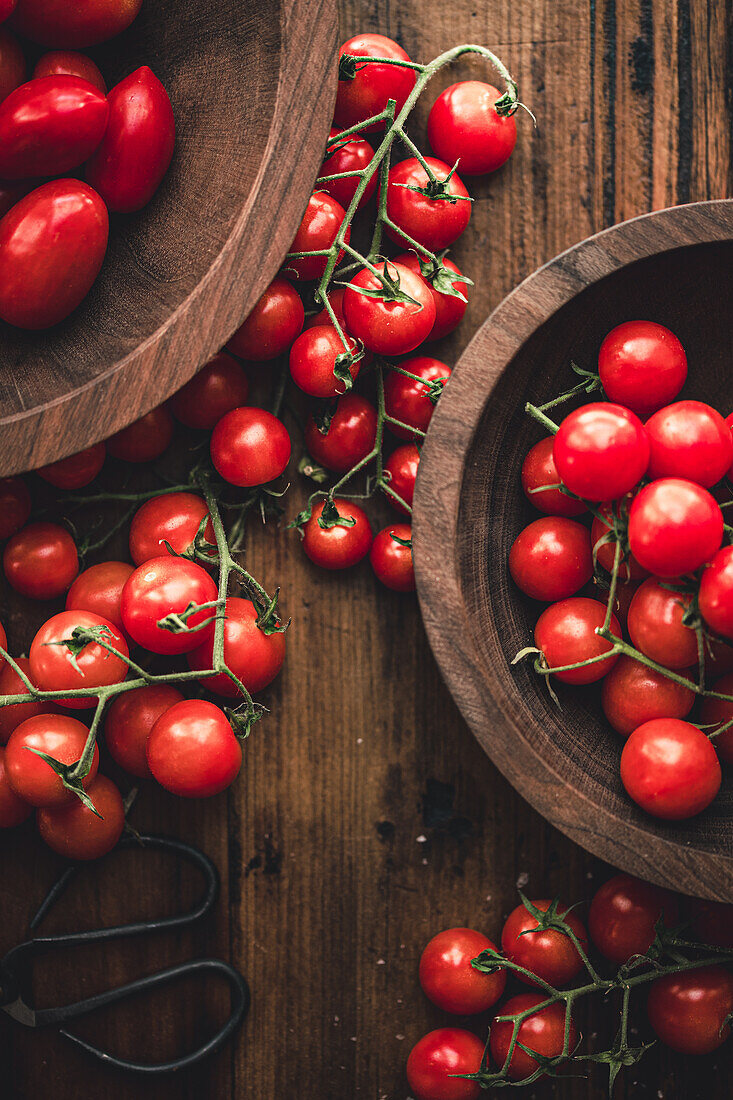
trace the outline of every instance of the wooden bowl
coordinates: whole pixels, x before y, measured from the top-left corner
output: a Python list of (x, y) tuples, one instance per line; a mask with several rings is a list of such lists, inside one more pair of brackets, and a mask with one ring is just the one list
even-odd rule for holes
[(0, 324), (0, 474), (35, 468), (76, 451), (120, 429), (174, 392), (220, 347), (243, 320), (277, 270), (295, 234), (322, 158), (336, 92), (335, 66), (337, 22), (334, 0), (230, 0), (206, 4), (192, 0), (158, 0), (144, 4), (140, 16), (126, 33), (94, 53), (111, 85), (143, 63), (150, 65), (169, 91), (177, 122), (177, 144), (172, 167), (152, 203), (138, 214), (113, 217), (110, 245), (103, 272), (83, 305), (63, 324), (44, 333), (25, 333)]
[(561, 711), (552, 702), (543, 680), (527, 663), (511, 667), (512, 657), (531, 641), (540, 606), (523, 597), (508, 578), (507, 553), (519, 530), (537, 515), (520, 489), (520, 466), (529, 447), (545, 434), (524, 412), (525, 402), (543, 403), (573, 384), (568, 361), (594, 367), (601, 339), (616, 323), (642, 317), (667, 325), (680, 337), (688, 353), (690, 370), (683, 396), (709, 401), (726, 413), (733, 407), (733, 199), (683, 206), (639, 217), (591, 237), (554, 259), (522, 283), (491, 315), (462, 356), (432, 420), (422, 456), (415, 497), (414, 552), (421, 608), (434, 653), (455, 699), (482, 746), (517, 790), (553, 824), (594, 854), (638, 876), (693, 894), (733, 902), (733, 782), (729, 768), (720, 795), (706, 812), (684, 823), (663, 823), (643, 814), (624, 793), (618, 773), (622, 741), (602, 717), (597, 688), (560, 688)]

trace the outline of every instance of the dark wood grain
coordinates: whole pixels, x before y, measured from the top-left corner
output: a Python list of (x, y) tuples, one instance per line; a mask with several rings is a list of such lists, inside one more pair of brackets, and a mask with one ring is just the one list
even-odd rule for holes
[[(404, 1064), (410, 1044), (446, 1018), (423, 999), (415, 976), (420, 949), (437, 928), (466, 923), (498, 937), (502, 918), (515, 903), (517, 879), (536, 895), (586, 896), (610, 871), (546, 823), (513, 789), (489, 760), (456, 709), (431, 656), (415, 600), (380, 590), (366, 565), (342, 577), (321, 575), (305, 560), (292, 533), (269, 528), (252, 532), (248, 561), (264, 582), (283, 585), (284, 606), (294, 621), (284, 673), (263, 698), (272, 711), (248, 741), (242, 778), (228, 796), (190, 805), (145, 788), (132, 818), (137, 828), (168, 832), (202, 845), (217, 861), (224, 880), (216, 919), (187, 937), (168, 937), (78, 959), (77, 972), (57, 964), (44, 971), (43, 997), (64, 999), (199, 953), (232, 957), (254, 986), (253, 1010), (243, 1030), (224, 1054), (194, 1074), (156, 1086), (111, 1076), (51, 1035), (31, 1035), (0, 1017), (0, 1048), (6, 1088), (13, 1100), (88, 1096), (253, 1100), (408, 1100)], [(539, 115), (538, 133), (524, 119), (516, 155), (498, 176), (470, 183), (475, 199), (471, 228), (453, 252), (475, 283), (465, 323), (438, 353), (451, 363), (501, 299), (540, 264), (607, 224), (658, 206), (730, 195), (730, 116), (725, 105), (732, 4), (723, 0), (655, 0), (644, 5), (627, 0), (461, 0), (429, 8), (423, 0), (341, 0), (343, 38), (365, 28), (394, 35), (421, 61), (460, 41), (479, 41), (497, 49), (519, 79), (523, 96)], [(184, 1049), (224, 1008), (216, 991), (182, 990), (175, 1002), (165, 996), (85, 1024), (85, 1034), (142, 1057)], [(728, 1050), (709, 1060), (682, 1060), (656, 1047), (617, 1083), (616, 1100), (729, 1100), (731, 1060)], [(67, 898), (55, 924), (76, 927), (184, 904), (189, 885), (153, 867), (124, 878), (113, 869), (82, 896)], [(59, 865), (28, 829), (0, 839), (0, 951), (26, 935), (28, 915)], [(600, 1072), (529, 1091), (527, 1099), (602, 1100), (607, 1095)], [(432, 96), (453, 80), (483, 73), (480, 64), (466, 63), (436, 80), (419, 112), (414, 134), (421, 136)], [(639, 38), (652, 50), (651, 91), (640, 92), (628, 47)], [(580, 1021), (587, 1037), (607, 1025), (597, 1009)], [(16, 618), (11, 638), (20, 646), (33, 629)], [(650, 1038), (638, 1011), (639, 1040)], [(652, 147), (637, 144), (651, 126)], [(188, 440), (181, 436), (175, 446), (184, 457)], [(277, 231), (275, 207), (267, 225)]]

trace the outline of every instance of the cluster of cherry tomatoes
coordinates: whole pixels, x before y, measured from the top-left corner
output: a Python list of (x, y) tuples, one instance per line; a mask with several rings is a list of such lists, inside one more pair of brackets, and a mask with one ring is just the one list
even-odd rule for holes
[[(59, 323), (78, 307), (95, 282), (104, 261), (109, 237), (109, 212), (136, 212), (150, 201), (171, 163), (176, 130), (171, 104), (164, 87), (147, 66), (140, 67), (107, 92), (105, 81), (95, 62), (77, 49), (97, 45), (126, 29), (138, 13), (143, 0), (99, 0), (95, 3), (71, 4), (53, 0), (1, 0), (0, 11), (0, 49), (0, 320), (23, 329), (42, 330)], [(28, 63), (14, 30), (35, 46), (52, 47), (52, 51), (38, 56), (29, 80)]]
[[(664, 819), (684, 819), (703, 811), (715, 797), (721, 784), (721, 761), (733, 763), (733, 546), (728, 545), (722, 507), (731, 500), (728, 480), (733, 476), (733, 413), (726, 419), (710, 405), (697, 400), (676, 400), (687, 376), (687, 356), (677, 336), (659, 324), (639, 320), (618, 325), (602, 342), (598, 361), (599, 378), (608, 401), (585, 404), (565, 417), (556, 433), (533, 446), (523, 463), (522, 484), (529, 501), (546, 515), (529, 524), (517, 537), (509, 554), (509, 568), (516, 585), (531, 598), (548, 604), (535, 625), (535, 644), (544, 667), (557, 680), (574, 686), (602, 682), (602, 707), (612, 727), (626, 739), (621, 758), (621, 779), (629, 796), (648, 813)], [(579, 594), (595, 575), (607, 590), (615, 570), (618, 582), (607, 611), (607, 602)], [(703, 700), (697, 724), (687, 720), (699, 694)]]
[[(554, 999), (546, 987), (559, 991), (578, 986), (586, 965), (574, 941), (563, 930), (541, 926), (538, 918), (522, 903), (506, 918), (500, 938), (500, 956), (523, 970), (501, 967), (486, 972), (471, 965), (485, 952), (498, 952), (496, 945), (481, 932), (468, 928), (452, 928), (436, 935), (426, 946), (419, 963), (419, 982), (425, 994), (440, 1010), (455, 1016), (471, 1016), (493, 1011), (488, 1044), (468, 1029), (448, 1026), (427, 1033), (413, 1048), (407, 1061), (407, 1077), (415, 1100), (478, 1100), (482, 1090), (479, 1082), (462, 1078), (460, 1074), (497, 1073), (515, 1083), (539, 1076), (542, 1060), (574, 1055), (581, 1037), (563, 996)], [(625, 874), (617, 874), (597, 890), (590, 904), (587, 926), (568, 906), (542, 898), (528, 904), (541, 915), (553, 907), (571, 931), (584, 953), (589, 953), (589, 941), (605, 962), (621, 968), (644, 957), (655, 941), (659, 923), (672, 932), (686, 919), (690, 940), (711, 946), (710, 955), (726, 954), (733, 949), (733, 906), (710, 902), (693, 902)], [(672, 962), (659, 977), (650, 969), (646, 1009), (647, 1020), (657, 1038), (673, 1050), (686, 1054), (707, 1054), (718, 1048), (729, 1035), (733, 998), (733, 976), (725, 965), (702, 965), (676, 971)], [(510, 981), (520, 983), (497, 1008)], [(589, 972), (587, 994), (594, 993), (594, 983)], [(513, 1019), (521, 1015), (515, 1041)], [(599, 984), (597, 994), (607, 996), (607, 990)]]

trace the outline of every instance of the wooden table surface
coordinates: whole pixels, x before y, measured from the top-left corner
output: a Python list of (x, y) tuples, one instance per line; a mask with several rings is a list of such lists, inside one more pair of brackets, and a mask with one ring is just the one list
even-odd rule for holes
[[(420, 993), (415, 973), (420, 950), (434, 931), (456, 924), (474, 925), (495, 937), (521, 883), (535, 896), (585, 897), (608, 871), (547, 825), (514, 793), (478, 748), (443, 685), (425, 640), (416, 600), (380, 590), (367, 565), (340, 577), (320, 574), (304, 558), (292, 533), (272, 528), (251, 535), (248, 563), (269, 587), (282, 583), (284, 608), (293, 616), (286, 667), (265, 700), (272, 710), (247, 743), (241, 778), (226, 796), (186, 805), (152, 788), (144, 790), (131, 820), (138, 829), (165, 832), (201, 845), (218, 863), (224, 885), (215, 918), (192, 933), (169, 935), (39, 962), (36, 970), (39, 1001), (70, 1000), (197, 954), (230, 957), (253, 986), (253, 1007), (245, 1026), (226, 1050), (203, 1067), (161, 1084), (126, 1078), (96, 1066), (54, 1034), (34, 1034), (6, 1021), (0, 1024), (1, 1093), (15, 1098), (229, 1097), (250, 1100), (407, 1100), (404, 1062), (412, 1042), (445, 1019)], [(562, 249), (605, 225), (666, 204), (731, 195), (730, 132), (731, 0), (454, 0), (441, 6), (420, 0), (341, 0), (343, 38), (365, 28), (394, 36), (420, 61), (464, 40), (485, 43), (505, 59), (540, 122), (537, 132), (521, 117), (519, 146), (510, 164), (494, 178), (473, 181), (473, 224), (453, 255), (476, 283), (465, 323), (443, 350), (453, 360), (489, 311), (520, 279)], [(222, 1017), (227, 1001), (216, 986), (190, 983), (80, 1023), (77, 1031), (119, 1052), (152, 1058), (179, 1053)], [(47, 926), (74, 928), (171, 911), (195, 895), (195, 877), (140, 853), (118, 856), (67, 897)], [(28, 829), (2, 838), (0, 950), (24, 938), (30, 913), (60, 865)], [(654, 1050), (619, 1082), (616, 1096), (719, 1100), (730, 1095), (730, 1054), (696, 1063)], [(602, 1098), (602, 1074), (529, 1089), (533, 1097)], [(485, 77), (480, 64), (467, 61), (430, 88), (415, 131), (424, 134), (425, 111), (440, 88), (458, 78)], [(595, 1012), (580, 1021), (587, 1035), (604, 1024)], [(16, 639), (25, 642), (32, 625), (15, 619)]]

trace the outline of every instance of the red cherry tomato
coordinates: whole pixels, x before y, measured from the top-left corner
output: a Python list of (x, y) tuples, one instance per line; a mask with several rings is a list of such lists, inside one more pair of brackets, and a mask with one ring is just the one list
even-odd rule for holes
[[(420, 458), (420, 451), (414, 443), (408, 443), (397, 447), (392, 453), (384, 464), (384, 472), (388, 480), (388, 485), (399, 498), (411, 507), (413, 500), (416, 479)], [(389, 503), (400, 513), (408, 514), (407, 509), (400, 503), (392, 497), (388, 496)]]
[[(369, 143), (358, 135), (351, 135), (338, 141), (340, 130), (332, 126), (330, 131), (326, 157), (318, 173), (319, 177), (362, 171), (368, 166), (374, 155), (374, 151)], [(358, 175), (318, 184), (319, 188), (333, 197), (345, 210), (350, 205), (360, 181)], [(362, 208), (367, 202), (377, 187), (378, 172), (376, 172), (367, 183), (358, 207)]]
[(639, 416), (645, 417), (672, 401), (683, 387), (687, 374), (687, 360), (684, 349), (676, 336), (662, 325), (648, 321), (629, 321), (619, 325), (606, 336), (600, 348), (598, 364), (601, 382), (609, 400), (630, 409)]
[(172, 105), (164, 87), (148, 66), (142, 66), (109, 91), (109, 121), (103, 140), (87, 164), (86, 179), (101, 195), (111, 212), (136, 212), (149, 202), (159, 187), (171, 162), (175, 144), (175, 124)]
[(303, 328), (305, 314), (300, 296), (286, 278), (277, 277), (269, 285), (241, 326), (230, 339), (227, 348), (234, 354), (248, 361), (270, 361), (287, 351)]
[(639, 588), (633, 598), (629, 610), (627, 624), (630, 638), (637, 649), (656, 662), (672, 669), (686, 669), (698, 663), (697, 637), (694, 630), (682, 621), (689, 610), (692, 598), (690, 594), (675, 591), (665, 586), (655, 578), (649, 578)]
[[(600, 657), (612, 648), (611, 644), (594, 632), (603, 625), (606, 609), (600, 602), (584, 597), (573, 597), (550, 605), (540, 616), (535, 627), (535, 644), (543, 653), (549, 668), (557, 668), (594, 658)], [(576, 685), (592, 683), (604, 677), (617, 661), (617, 656), (613, 656), (575, 669), (554, 673), (555, 678), (563, 682)], [(620, 637), (620, 627), (616, 618), (611, 615), (610, 630), (616, 637)]]
[[(343, 300), (345, 291), (345, 287), (337, 287), (329, 292), (326, 296), (342, 328), (346, 330), (346, 324), (343, 309)], [(325, 306), (320, 311), (311, 315), (306, 318), (304, 327), (307, 329), (319, 325), (332, 325), (332, 320)]]
[[(700, 716), (700, 724), (705, 728), (705, 732), (711, 735), (716, 734), (716, 727), (724, 726), (729, 722), (733, 721), (733, 701), (708, 697), (703, 700)], [(729, 764), (733, 764), (733, 725), (715, 736), (713, 743), (720, 759)], [(733, 674), (729, 673), (713, 683), (711, 690), (719, 694), (733, 696)], [(0, 676), (0, 690), (2, 686), (2, 678), (3, 672)], [(733, 921), (730, 926), (733, 930)]]
[(402, 544), (396, 539), (412, 540), (412, 526), (406, 523), (395, 523), (381, 530), (374, 538), (370, 552), (370, 560), (375, 576), (389, 589), (402, 592), (414, 591), (416, 586), (411, 547)]
[[(504, 925), (501, 938), (502, 950), (506, 957), (555, 987), (567, 986), (583, 967), (582, 959), (573, 941), (561, 931), (552, 929), (538, 929), (538, 919), (527, 910), (524, 904), (520, 904), (511, 912)], [(583, 948), (587, 950), (587, 933), (580, 919), (565, 906), (559, 905), (558, 912), (570, 927)], [(550, 900), (543, 899), (532, 902), (538, 910), (545, 912), (551, 904)], [(529, 978), (517, 973), (519, 980), (530, 985), (536, 984)]]
[[(75, 764), (81, 757), (88, 734), (88, 728), (75, 718), (60, 714), (42, 714), (28, 719), (14, 730), (6, 746), (5, 763), (8, 780), (12, 788), (21, 798), (35, 806), (57, 806), (77, 799), (75, 793), (64, 786), (60, 776), (32, 749), (43, 752), (64, 764)], [(91, 768), (81, 785), (88, 790), (98, 770), (99, 749), (95, 746)]]
[(566, 416), (554, 438), (553, 455), (555, 464), (563, 484), (574, 494), (588, 500), (607, 501), (621, 498), (634, 487), (646, 472), (649, 460), (649, 442), (643, 425), (635, 414), (618, 405), (597, 402), (583, 406)]
[[(382, 112), (390, 99), (395, 100), (395, 114), (399, 114), (415, 84), (416, 72), (408, 67), (389, 64), (381, 65), (357, 60), (348, 76), (340, 68), (337, 96), (334, 114), (334, 124), (341, 129), (346, 129)], [(378, 34), (363, 33), (346, 41), (340, 48), (339, 57), (346, 55), (357, 58), (378, 57), (410, 62), (408, 55), (394, 40)], [(384, 122), (372, 124), (362, 132), (374, 131), (384, 127)]]
[(692, 903), (693, 920), (692, 925), (692, 938), (700, 942), (733, 950), (733, 905), (710, 900), (696, 899), (690, 899)]
[(312, 562), (322, 568), (333, 570), (348, 568), (358, 563), (369, 553), (373, 538), (372, 531), (367, 515), (360, 506), (351, 501), (335, 498), (334, 503), (342, 519), (352, 519), (356, 522), (351, 526), (338, 525), (328, 528), (322, 528), (318, 522), (323, 510), (324, 502), (320, 502), (314, 505), (311, 517), (303, 527), (303, 549)]
[(490, 974), (480, 972), (471, 966), (471, 961), (483, 951), (496, 948), (492, 941), (480, 932), (467, 928), (459, 927), (440, 932), (429, 941), (422, 954), (419, 966), (419, 982), (426, 996), (443, 1011), (458, 1015), (472, 1015), (482, 1013), (494, 1005), (503, 994), (506, 983), (506, 970), (502, 969)]
[[(209, 514), (208, 506), (202, 497), (189, 492), (175, 492), (152, 497), (142, 504), (133, 517), (130, 529), (129, 540), (130, 555), (137, 566), (170, 552), (166, 542), (175, 554), (184, 554), (191, 549), (202, 522)], [(205, 536), (210, 543), (216, 541), (210, 520), (205, 529)]]
[(49, 76), (69, 75), (83, 79), (94, 86), (102, 95), (106, 95), (107, 89), (105, 81), (99, 69), (93, 60), (84, 54), (72, 51), (53, 51), (43, 55), (37, 62), (33, 74), (34, 79)]
[[(603, 520), (597, 516), (593, 520), (590, 537), (597, 563), (609, 572), (613, 571), (616, 552), (616, 540), (612, 538), (608, 541), (602, 541), (613, 529), (610, 520), (612, 513), (618, 516), (619, 512), (618, 504), (613, 505), (605, 504), (599, 510)], [(629, 554), (622, 540), (622, 548), (618, 573), (620, 583), (641, 579), (647, 575), (647, 571), (643, 569), (633, 556)]]
[[(127, 643), (111, 622), (93, 613), (84, 611), (65, 611), (49, 618), (36, 634), (31, 645), (29, 655), (32, 681), (43, 691), (70, 690), (93, 687), (101, 687), (119, 683), (126, 678), (129, 666), (121, 657), (117, 657), (96, 642), (89, 642), (78, 652), (61, 642), (71, 638), (75, 629), (99, 628), (104, 642), (112, 647), (124, 657), (128, 655)], [(97, 705), (97, 696), (61, 699), (62, 705), (71, 709), (88, 709)]]
[(515, 148), (517, 136), (516, 122), (513, 115), (500, 115), (494, 106), (503, 93), (491, 85), (477, 81), (464, 81), (449, 86), (438, 98), (431, 109), (428, 120), (428, 139), (437, 156), (452, 165), (457, 162), (462, 174), (473, 176), (495, 171), (507, 161)]
[(71, 4), (66, 0), (18, 0), (17, 8), (13, 18), (13, 26), (25, 37), (44, 46), (78, 49), (92, 46), (116, 36), (127, 28), (137, 16), (143, 0), (76, 0)]
[[(416, 252), (405, 252), (397, 256), (394, 261), (424, 278), (431, 290), (436, 311), (436, 318), (432, 329), (426, 339), (431, 342), (440, 339), (454, 330), (463, 318), (467, 307), (468, 285), (460, 279), (451, 282), (445, 271), (461, 276), (462, 272), (449, 258), (442, 257), (440, 266), (436, 268), (433, 263), (426, 263), (424, 270)], [(463, 297), (444, 291), (449, 287)]]
[[(326, 325), (309, 327), (295, 341), (290, 350), (289, 363), (291, 376), (300, 389), (312, 396), (325, 399), (343, 394), (346, 388), (344, 381), (336, 377), (334, 371), (337, 359), (347, 354), (342, 339), (333, 325)], [(360, 372), (361, 360), (357, 359), (348, 368), (353, 381)], [(356, 350), (355, 342), (347, 337), (352, 353)]]
[[(725, 422), (730, 430), (733, 438), (733, 412), (725, 418)], [(729, 480), (733, 480), (733, 463), (727, 472), (727, 476)]]
[(652, 479), (671, 477), (683, 478), (709, 488), (721, 480), (733, 462), (733, 438), (729, 427), (719, 413), (710, 406), (701, 402), (688, 400), (677, 402), (659, 410), (645, 424), (650, 443), (651, 451), (648, 473)]
[(557, 488), (544, 488), (548, 486), (557, 486), (561, 481), (553, 458), (554, 437), (549, 436), (536, 443), (527, 454), (522, 467), (521, 476), (522, 486), (526, 496), (536, 509), (551, 515), (574, 517), (587, 511), (585, 504), (563, 493)]
[[(250, 693), (259, 692), (269, 685), (279, 672), (284, 661), (286, 650), (286, 640), (284, 632), (276, 632), (268, 635), (257, 624), (258, 613), (251, 601), (230, 596), (226, 602), (224, 633), (224, 658), (227, 665)], [(201, 683), (209, 691), (226, 698), (236, 698), (241, 694), (235, 683), (225, 673), (210, 677), (202, 678)], [(211, 669), (213, 659), (213, 634), (188, 655), (188, 663), (192, 670)]]
[(717, 794), (721, 783), (721, 769), (713, 743), (696, 725), (677, 719), (663, 718), (649, 721), (637, 728), (626, 741), (621, 757), (621, 780), (629, 796), (644, 810), (656, 817), (671, 820), (682, 820), (698, 814), (710, 804)]
[(59, 323), (77, 308), (91, 288), (101, 268), (107, 248), (109, 221), (106, 208), (98, 193), (79, 180), (61, 179), (44, 184), (18, 201), (0, 222), (0, 319), (23, 329), (41, 330)]
[(619, 965), (626, 963), (632, 956), (645, 954), (655, 940), (657, 923), (662, 917), (666, 928), (673, 928), (679, 921), (679, 907), (674, 894), (626, 874), (617, 874), (600, 887), (592, 899), (588, 919), (590, 937), (598, 951), (607, 959)]
[(142, 778), (150, 778), (151, 774), (147, 761), (146, 750), (147, 739), (155, 723), (167, 710), (185, 698), (172, 684), (152, 684), (116, 695), (106, 713), (104, 728), (105, 743), (114, 761), (130, 774)]
[(698, 595), (700, 612), (711, 629), (727, 638), (733, 638), (733, 547), (727, 546), (717, 552), (703, 572)]
[(41, 77), (20, 86), (0, 103), (0, 176), (9, 179), (20, 179), (37, 176), (63, 175), (82, 164), (99, 145), (107, 127), (109, 108), (106, 96), (87, 81), (75, 76), (61, 75)]
[(36, 815), (39, 833), (47, 845), (58, 854), (75, 861), (96, 859), (108, 853), (118, 843), (124, 827), (124, 805), (119, 790), (106, 776), (98, 775), (87, 791), (97, 812), (95, 813), (77, 799), (67, 805), (42, 807)]
[(14, 35), (4, 26), (0, 26), (0, 104), (26, 80), (26, 64), (22, 49)]
[(628, 537), (631, 551), (642, 567), (660, 578), (674, 578), (695, 570), (710, 560), (721, 545), (723, 534), (723, 515), (716, 501), (704, 488), (683, 479), (667, 478), (651, 482), (638, 492), (629, 511)]
[(587, 527), (565, 517), (545, 516), (530, 523), (515, 539), (509, 552), (509, 570), (512, 578), (521, 591), (532, 598), (546, 602), (553, 602), (575, 595), (593, 576), (593, 565), (590, 536)]
[(107, 440), (107, 452), (113, 457), (127, 462), (140, 463), (153, 461), (163, 454), (171, 442), (174, 432), (174, 422), (166, 406), (160, 405), (116, 433)]
[(243, 487), (258, 486), (274, 480), (284, 472), (290, 458), (291, 444), (289, 434), (280, 420), (265, 410), (253, 407), (242, 407), (227, 413), (216, 425), (211, 438), (210, 448), (213, 464), (222, 478), (231, 484)]
[(26, 526), (9, 540), (5, 548), (3, 563), (6, 578), (11, 586), (23, 595), (35, 599), (50, 599), (62, 595), (70, 586), (78, 571), (78, 555), (73, 539), (66, 529), (52, 523), (40, 522)]
[(29, 491), (24, 481), (19, 477), (0, 478), (0, 539), (4, 540), (15, 534), (22, 528), (29, 518), (31, 510), (31, 500)]
[(223, 711), (212, 703), (194, 699), (181, 701), (165, 711), (155, 723), (149, 735), (146, 748), (148, 765), (155, 779), (167, 790), (182, 797), (194, 798), (209, 797), (222, 791), (234, 781), (241, 767), (242, 749)]
[[(538, 1068), (538, 1062), (522, 1046), (546, 1058), (556, 1058), (563, 1054), (565, 1035), (565, 1006), (557, 1002), (526, 1017), (519, 1026), (517, 1040), (507, 1071), (511, 1080), (518, 1081), (531, 1076)], [(510, 998), (501, 1008), (490, 1027), (490, 1046), (491, 1056), (500, 1069), (505, 1065), (509, 1056), (514, 1027), (513, 1022), (501, 1018), (505, 1016), (519, 1015), (548, 999), (546, 993), (524, 993)], [(569, 1031), (569, 1053), (574, 1050), (578, 1041), (577, 1029), (571, 1019)]]
[(156, 624), (171, 615), (182, 615), (191, 604), (199, 605), (215, 602), (218, 594), (215, 582), (203, 568), (187, 559), (167, 555), (152, 559), (135, 569), (123, 588), (121, 603), (121, 614), (125, 630), (135, 642), (154, 653), (177, 654), (189, 652), (204, 641), (213, 630), (213, 622), (203, 628), (202, 624), (214, 619), (215, 608), (205, 608), (190, 616), (186, 621), (189, 630), (175, 633)]
[(33, 811), (33, 806), (17, 795), (9, 783), (5, 766), (5, 750), (0, 747), (0, 829), (15, 827), (29, 818)]
[(400, 438), (410, 440), (417, 434), (409, 429), (414, 429), (424, 434), (427, 430), (435, 408), (430, 389), (425, 383), (446, 382), (452, 373), (451, 368), (438, 359), (426, 356), (418, 356), (401, 362), (399, 367), (409, 373), (425, 380), (423, 384), (395, 371), (388, 372), (384, 385), (385, 401), (385, 410), (388, 416), (401, 423), (388, 425), (393, 434)]
[(249, 394), (249, 381), (243, 368), (233, 357), (225, 352), (220, 352), (170, 399), (169, 406), (176, 418), (187, 427), (210, 431), (222, 417), (233, 409), (245, 405)]
[(411, 298), (412, 302), (396, 301), (371, 298), (359, 292), (358, 287), (376, 291), (382, 287), (380, 280), (368, 269), (362, 269), (350, 282), (345, 291), (343, 302), (344, 314), (348, 331), (369, 350), (384, 355), (401, 355), (413, 350), (428, 337), (435, 322), (436, 315), (433, 295), (425, 280), (409, 269), (391, 261), (377, 265), (377, 269), (385, 273), (394, 281), (399, 280), (399, 289)]
[[(57, 713), (57, 709), (53, 704), (35, 701), (24, 703), (11, 704), (0, 707), (0, 745), (5, 745), (13, 731), (22, 723), (29, 718), (44, 714)], [(6, 663), (0, 671), (0, 696), (27, 694), (28, 690), (25, 684), (12, 666)], [(22, 656), (14, 659), (25, 674), (33, 681), (30, 675), (30, 661)]]
[[(310, 252), (330, 249), (333, 244), (345, 218), (345, 210), (332, 196), (321, 191), (316, 191), (311, 196), (300, 226), (288, 252)], [(284, 275), (300, 280), (316, 280), (322, 276), (327, 266), (328, 257), (319, 255), (296, 258), (288, 258), (285, 262)], [(348, 244), (350, 237), (350, 227), (346, 228), (343, 239)], [(338, 256), (338, 263), (344, 253), (341, 249)]]
[(457, 1075), (478, 1072), (481, 1066), (485, 1045), (472, 1033), (459, 1028), (445, 1027), (433, 1031), (424, 1036), (411, 1050), (407, 1063), (407, 1077), (409, 1086), (416, 1100), (478, 1100), (481, 1094), (481, 1088), (475, 1081), (467, 1080)]
[(413, 157), (392, 166), (388, 174), (386, 209), (387, 215), (396, 228), (386, 223), (386, 233), (400, 246), (414, 246), (415, 242), (434, 252), (450, 246), (464, 231), (470, 221), (472, 204), (467, 189), (455, 171), (451, 176), (451, 165), (432, 157), (423, 158), (432, 174), (431, 178), (421, 161)]
[(345, 473), (368, 456), (374, 447), (377, 424), (377, 411), (371, 403), (359, 395), (348, 393), (339, 399), (326, 432), (322, 433), (312, 415), (309, 419), (304, 430), (304, 441), (308, 452), (315, 462), (326, 469), (339, 473)]
[(121, 596), (124, 585), (134, 570), (128, 563), (119, 561), (106, 561), (90, 567), (79, 574), (68, 591), (65, 607), (67, 611), (83, 611), (90, 612), (107, 620), (119, 631), (123, 630), (121, 615)]
[(666, 975), (654, 980), (650, 987), (647, 1002), (647, 1014), (651, 1027), (662, 1042), (673, 1050), (689, 1055), (709, 1054), (720, 1047), (730, 1034), (729, 1016), (733, 1010), (733, 976), (725, 967), (709, 966)]
[(101, 470), (106, 456), (106, 445), (101, 442), (37, 470), (38, 475), (55, 487), (66, 490), (79, 489), (91, 483)]
[(615, 666), (603, 680), (601, 697), (603, 710), (610, 724), (617, 732), (626, 737), (645, 722), (658, 718), (684, 718), (690, 713), (695, 701), (695, 693), (642, 663), (622, 654)]

